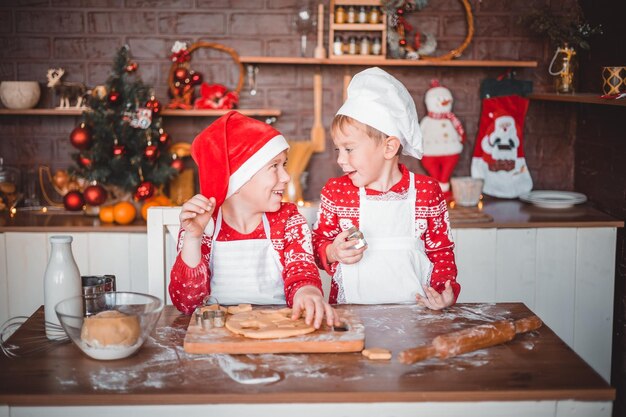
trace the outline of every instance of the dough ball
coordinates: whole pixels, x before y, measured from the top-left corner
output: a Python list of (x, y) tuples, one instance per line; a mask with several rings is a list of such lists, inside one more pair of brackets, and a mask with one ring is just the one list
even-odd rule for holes
[(130, 316), (115, 310), (101, 312), (93, 316), (85, 318), (81, 332), (81, 339), (85, 342), (93, 346), (102, 347), (111, 345), (126, 346), (134, 345), (138, 340), (140, 333), (140, 326), (137, 316)]

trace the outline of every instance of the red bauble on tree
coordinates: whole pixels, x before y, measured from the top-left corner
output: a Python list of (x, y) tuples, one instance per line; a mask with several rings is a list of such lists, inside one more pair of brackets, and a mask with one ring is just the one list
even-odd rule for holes
[(124, 145), (117, 145), (117, 144), (113, 146), (113, 155), (117, 157), (119, 157), (125, 154), (126, 150), (126, 149)]
[(184, 169), (184, 163), (182, 159), (173, 159), (170, 165), (171, 167), (175, 169), (179, 172), (182, 172)]
[(182, 67), (178, 67), (174, 72), (174, 78), (180, 81), (182, 81), (189, 77), (190, 74), (188, 70)]
[(155, 187), (153, 183), (149, 181), (143, 181), (138, 186), (134, 195), (135, 200), (141, 201), (146, 199), (152, 197), (155, 191)]
[(93, 206), (98, 206), (102, 204), (106, 201), (107, 197), (107, 192), (105, 188), (100, 185), (96, 184), (95, 185), (91, 185), (85, 188), (84, 193), (84, 198), (86, 203)]
[(114, 105), (119, 103), (120, 99), (120, 93), (119, 93), (116, 91), (111, 91), (108, 96), (108, 100), (110, 104)]
[(135, 62), (131, 62), (125, 67), (126, 72), (131, 73), (137, 70), (138, 66), (139, 65)]
[(92, 142), (92, 135), (90, 130), (86, 128), (84, 123), (81, 123), (78, 127), (74, 128), (70, 134), (70, 141), (72, 145), (78, 149), (82, 150), (87, 149), (91, 146)]
[(78, 160), (79, 163), (82, 167), (87, 168), (91, 167), (92, 163), (92, 160), (89, 158), (85, 156), (81, 155)]
[(203, 79), (203, 77), (201, 73), (190, 71), (189, 76), (190, 76), (191, 84), (196, 85), (198, 85), (202, 83)]
[(156, 160), (159, 155), (159, 151), (157, 146), (149, 144), (145, 149), (144, 151), (144, 155), (149, 161), (153, 161)]
[(85, 201), (83, 195), (80, 191), (75, 190), (67, 192), (63, 199), (63, 203), (66, 210), (73, 211), (78, 211), (82, 210), (84, 205), (85, 205)]
[(149, 100), (146, 102), (145, 107), (151, 110), (154, 114), (158, 114), (160, 112), (161, 108), (161, 103), (153, 96), (151, 96)]
[(169, 143), (171, 139), (170, 135), (165, 132), (161, 131), (160, 132), (159, 138), (159, 142), (162, 146), (166, 146)]

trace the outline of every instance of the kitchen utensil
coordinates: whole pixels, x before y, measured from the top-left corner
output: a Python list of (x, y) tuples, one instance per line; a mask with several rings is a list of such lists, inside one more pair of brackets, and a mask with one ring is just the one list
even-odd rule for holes
[(462, 354), (508, 342), (514, 338), (516, 334), (528, 332), (541, 327), (542, 323), (540, 319), (536, 316), (531, 316), (526, 318), (514, 321), (508, 320), (503, 320), (480, 325), (438, 336), (434, 339), (430, 345), (422, 346), (410, 349), (400, 352), (398, 358), (400, 362), (408, 364), (427, 359), (435, 356), (442, 359)]
[(318, 8), (318, 14), (317, 37), (317, 45), (314, 52), (314, 57), (320, 59), (326, 58), (326, 51), (324, 47), (323, 39), (324, 21), (324, 5), (319, 3)]
[[(136, 352), (147, 339), (154, 328), (163, 308), (163, 303), (159, 298), (146, 294), (127, 292), (108, 292), (103, 295), (103, 303), (98, 306), (102, 309), (97, 313), (116, 311), (123, 314), (127, 317), (134, 317), (139, 325), (139, 333), (135, 343), (130, 345), (120, 344), (87, 343), (82, 337), (83, 326), (87, 318), (83, 308), (85, 304), (85, 296), (72, 297), (64, 300), (57, 304), (55, 310), (63, 328), (75, 345), (88, 356), (100, 360), (109, 360), (125, 358)], [(111, 321), (111, 334), (114, 327), (119, 329), (118, 324)], [(76, 311), (84, 312), (76, 315)], [(88, 319), (99, 320), (95, 317)]]
[(519, 197), (520, 200), (530, 203), (538, 207), (550, 209), (563, 209), (573, 207), (574, 205), (583, 203), (587, 201), (586, 195), (574, 192), (549, 190), (537, 190), (524, 194)]
[[(225, 328), (215, 327), (207, 332), (196, 324), (196, 320), (191, 317), (184, 340), (184, 350), (189, 353), (203, 354), (212, 353), (245, 354), (272, 353), (306, 353), (359, 352), (364, 348), (365, 330), (359, 318), (353, 313), (346, 311), (341, 311), (342, 321), (342, 330), (334, 330), (323, 323), (321, 328), (309, 334), (279, 339), (254, 339), (235, 334)], [(226, 321), (230, 318), (227, 314)]]
[(325, 149), (325, 130), (322, 124), (322, 78), (321, 71), (318, 67), (314, 75), (314, 123), (311, 132), (311, 141), (313, 144), (313, 152), (323, 152)]
[(312, 141), (288, 141), (290, 148), (289, 147), (286, 169), (290, 176), (290, 180), (287, 186), (287, 195), (288, 200), (295, 203), (303, 201), (303, 195), (301, 179), (302, 174), (305, 170), (312, 155), (314, 150), (314, 145)]
[(460, 206), (467, 207), (476, 206), (480, 200), (484, 181), (482, 178), (462, 177), (454, 177), (450, 179), (453, 196), (455, 203)]
[[(0, 327), (0, 349), (5, 356), (12, 358), (22, 357), (34, 355), (50, 350), (61, 344), (69, 343), (69, 339), (63, 331), (62, 327), (56, 324), (47, 322), (43, 322), (44, 326), (25, 326), (24, 334), (16, 341), (11, 340), (11, 335), (21, 327), (30, 318), (25, 316), (17, 316), (9, 319)], [(56, 338), (51, 340), (46, 335), (46, 330), (51, 330), (60, 335)]]
[(313, 11), (309, 0), (306, 0), (301, 6), (298, 11), (295, 17), (295, 26), (297, 31), (301, 37), (301, 56), (304, 57), (306, 56), (307, 41), (307, 37), (309, 33), (313, 31), (315, 25), (315, 21), (313, 18)]

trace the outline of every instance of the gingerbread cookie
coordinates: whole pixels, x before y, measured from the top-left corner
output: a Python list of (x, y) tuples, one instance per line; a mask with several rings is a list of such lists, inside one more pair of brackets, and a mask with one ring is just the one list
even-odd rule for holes
[(227, 318), (226, 324), (226, 328), (232, 332), (249, 338), (258, 339), (267, 339), (291, 337), (310, 333), (316, 330), (312, 325), (307, 325), (302, 317), (296, 320), (291, 319), (292, 310), (288, 308), (277, 310), (271, 310), (263, 309), (237, 313)]
[(389, 350), (382, 348), (367, 348), (362, 351), (362, 355), (366, 357), (371, 360), (387, 360), (391, 359), (391, 353)]

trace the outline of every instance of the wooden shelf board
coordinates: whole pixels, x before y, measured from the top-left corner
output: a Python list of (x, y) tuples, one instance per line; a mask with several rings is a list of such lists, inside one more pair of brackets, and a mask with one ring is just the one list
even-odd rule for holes
[[(71, 109), (67, 110), (61, 109), (27, 109), (23, 110), (5, 109), (0, 109), (0, 115), (29, 115), (42, 116), (51, 115), (60, 116), (80, 116), (84, 109)], [(231, 110), (177, 110), (165, 109), (161, 112), (161, 116), (211, 117), (224, 115)], [(242, 114), (248, 116), (281, 116), (281, 109), (264, 108), (262, 109), (234, 109)]]
[(345, 5), (370, 6), (380, 6), (382, 1), (378, 0), (335, 0), (335, 6), (341, 5)]
[(426, 67), (430, 66), (453, 67), (488, 67), (533, 68), (537, 67), (537, 61), (509, 61), (487, 60), (430, 60), (426, 59), (416, 60), (390, 59), (371, 57), (364, 58), (359, 56), (349, 56), (319, 59), (315, 58), (289, 57), (240, 56), (240, 61), (245, 64), (283, 64), (306, 65), (357, 65), (400, 66), (421, 66)]
[(533, 93), (528, 96), (529, 99), (536, 100), (578, 103), (621, 106), (626, 106), (626, 99), (617, 100), (605, 99), (601, 98), (599, 94), (589, 93), (561, 94), (551, 93)]

